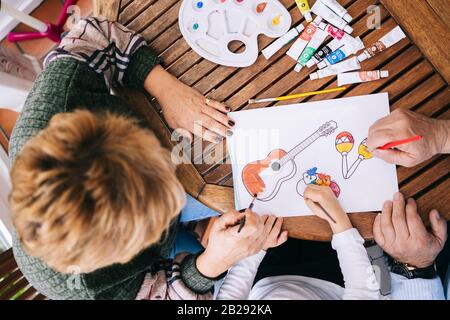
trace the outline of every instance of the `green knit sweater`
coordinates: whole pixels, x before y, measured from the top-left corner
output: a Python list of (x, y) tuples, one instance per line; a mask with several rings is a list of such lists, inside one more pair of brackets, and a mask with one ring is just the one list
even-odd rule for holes
[[(12, 163), (16, 158), (24, 144), (32, 137), (46, 126), (53, 115), (63, 112), (70, 112), (79, 107), (93, 111), (109, 111), (130, 116), (135, 116), (124, 100), (112, 95), (106, 85), (103, 75), (95, 72), (85, 63), (72, 58), (61, 58), (50, 63), (36, 81), (32, 90), (27, 99), (23, 110), (17, 122), (10, 141), (10, 158)], [(148, 248), (139, 254), (127, 264), (118, 264), (97, 270), (91, 273), (78, 275), (62, 274), (53, 270), (40, 260), (27, 254), (23, 249), (19, 239), (15, 237), (13, 247), (15, 257), (20, 268), (27, 279), (37, 290), (51, 299), (135, 299), (146, 273), (150, 271), (155, 262), (163, 258), (167, 258), (174, 242), (178, 223), (174, 222), (163, 241)], [(142, 90), (145, 78), (157, 62), (157, 56), (146, 45), (137, 50), (132, 56), (121, 83), (126, 87)], [(181, 265), (182, 278), (188, 288), (198, 293), (204, 293), (212, 289), (213, 281), (202, 276), (195, 267), (195, 256), (189, 255), (183, 261)]]

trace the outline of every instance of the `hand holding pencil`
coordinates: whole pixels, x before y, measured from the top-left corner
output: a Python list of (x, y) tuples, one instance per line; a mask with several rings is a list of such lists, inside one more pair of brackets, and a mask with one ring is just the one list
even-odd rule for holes
[(408, 110), (397, 109), (388, 116), (381, 119), (374, 123), (369, 130), (367, 142), (369, 151), (376, 157), (381, 159), (389, 163), (410, 167), (417, 165), (440, 153), (450, 153), (450, 121), (430, 118)]

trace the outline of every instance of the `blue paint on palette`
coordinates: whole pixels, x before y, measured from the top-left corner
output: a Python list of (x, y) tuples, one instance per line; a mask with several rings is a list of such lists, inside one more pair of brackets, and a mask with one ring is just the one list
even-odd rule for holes
[(199, 28), (199, 24), (198, 23), (194, 23), (193, 26), (193, 30), (197, 30)]
[(199, 2), (198, 1), (196, 5), (197, 7), (197, 8), (201, 9), (203, 7), (203, 3), (204, 2), (200, 1)]

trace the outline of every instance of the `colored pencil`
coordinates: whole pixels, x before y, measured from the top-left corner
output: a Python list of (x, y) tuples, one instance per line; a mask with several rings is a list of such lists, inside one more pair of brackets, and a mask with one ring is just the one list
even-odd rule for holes
[[(239, 222), (239, 227), (237, 232), (240, 233), (245, 224), (246, 220), (246, 216), (242, 217)], [(255, 200), (256, 200), (257, 196), (256, 194), (253, 199), (248, 208), (250, 211), (253, 208)], [(246, 209), (244, 209), (239, 212), (245, 212)]]
[(336, 221), (335, 220), (320, 204), (316, 202), (315, 204), (323, 211), (324, 211), (324, 212), (332, 222), (336, 224)]
[(382, 146), (377, 148), (377, 149), (381, 150), (385, 150), (389, 149), (405, 144), (415, 141), (417, 141), (423, 138), (423, 137), (418, 135), (413, 137), (401, 140), (388, 143)]
[(304, 97), (315, 95), (330, 93), (334, 92), (343, 91), (347, 89), (346, 87), (340, 87), (336, 88), (330, 89), (325, 90), (309, 92), (302, 93), (284, 96), (282, 96), (274, 98), (252, 99), (251, 98), (248, 102), (249, 104), (270, 102), (281, 101), (282, 101)]

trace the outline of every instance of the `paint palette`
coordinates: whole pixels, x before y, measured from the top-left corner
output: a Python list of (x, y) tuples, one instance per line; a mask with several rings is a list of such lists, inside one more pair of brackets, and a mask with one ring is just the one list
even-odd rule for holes
[[(193, 50), (203, 57), (217, 64), (236, 67), (245, 67), (254, 63), (258, 56), (258, 50), (257, 35), (264, 34), (273, 38), (281, 36), (287, 32), (291, 25), (291, 16), (284, 6), (276, 0), (184, 0), (181, 6), (179, 14), (179, 24), (182, 35)], [(241, 48), (237, 53), (230, 50), (236, 49)]]

